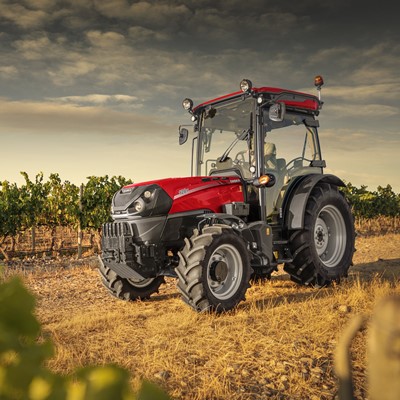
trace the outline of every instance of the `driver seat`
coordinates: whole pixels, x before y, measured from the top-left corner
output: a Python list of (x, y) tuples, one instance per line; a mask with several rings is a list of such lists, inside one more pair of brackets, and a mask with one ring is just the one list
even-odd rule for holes
[(287, 174), (286, 166), (286, 162), (284, 158), (276, 158), (276, 144), (269, 142), (264, 142), (264, 161), (267, 173), (271, 173), (275, 176), (276, 180), (275, 185), (267, 189), (267, 214), (270, 215), (273, 211), (275, 207), (277, 200), (280, 195), (283, 186), (284, 186)]
[(277, 168), (276, 150), (276, 146), (275, 144), (270, 142), (266, 142), (264, 145), (264, 162), (267, 169), (272, 169), (276, 170)]

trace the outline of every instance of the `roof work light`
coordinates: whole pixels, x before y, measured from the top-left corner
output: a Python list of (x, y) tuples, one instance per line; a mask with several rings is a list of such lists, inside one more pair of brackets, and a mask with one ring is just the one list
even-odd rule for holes
[(252, 83), (251, 81), (247, 79), (243, 79), (240, 83), (240, 88), (242, 92), (250, 92), (252, 88)]
[(185, 98), (182, 103), (183, 108), (186, 110), (191, 111), (193, 107), (193, 101), (190, 99), (189, 98)]

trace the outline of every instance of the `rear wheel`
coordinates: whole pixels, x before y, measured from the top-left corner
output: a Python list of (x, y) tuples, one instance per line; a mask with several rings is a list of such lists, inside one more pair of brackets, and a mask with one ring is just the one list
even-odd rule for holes
[(249, 286), (250, 275), (252, 270), (250, 266), (248, 253), (245, 242), (228, 226), (224, 225), (205, 226), (200, 235), (196, 230), (191, 238), (186, 240), (185, 248), (179, 253), (180, 261), (176, 270), (178, 277), (178, 287), (185, 302), (197, 311), (208, 311), (222, 312), (234, 308), (240, 301), (244, 300), (246, 291)]
[(157, 292), (161, 284), (165, 282), (163, 276), (159, 276), (154, 278), (147, 278), (142, 280), (126, 279), (121, 277), (101, 262), (100, 263), (99, 270), (103, 284), (113, 296), (123, 300), (134, 300), (141, 299), (141, 300), (149, 298), (152, 294)]
[(293, 255), (293, 261), (285, 265), (284, 269), (290, 274), (292, 280), (298, 283), (316, 286), (323, 286), (328, 284), (332, 281), (339, 281), (341, 277), (347, 276), (347, 272), (352, 262), (355, 237), (353, 217), (349, 206), (343, 195), (338, 191), (336, 186), (332, 186), (328, 184), (318, 184), (311, 192), (305, 211), (303, 230), (293, 231), (290, 236), (291, 251)]

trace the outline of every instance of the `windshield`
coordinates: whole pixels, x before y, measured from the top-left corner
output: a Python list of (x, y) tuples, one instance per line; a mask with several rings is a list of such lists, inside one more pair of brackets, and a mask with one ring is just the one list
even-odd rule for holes
[(250, 176), (249, 167), (250, 166), (251, 142), (253, 132), (254, 118), (254, 99), (248, 99), (244, 101), (240, 99), (222, 105), (210, 106), (202, 112), (199, 140), (199, 147), (197, 171), (197, 175), (204, 176), (228, 169), (233, 169), (237, 170), (245, 177)]

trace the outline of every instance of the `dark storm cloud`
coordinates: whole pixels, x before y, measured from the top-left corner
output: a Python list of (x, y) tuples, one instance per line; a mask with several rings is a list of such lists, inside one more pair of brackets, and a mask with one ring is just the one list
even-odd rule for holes
[[(398, 103), (400, 88), (398, 74), (400, 47), (395, 40), (398, 24), (391, 26), (390, 12), (384, 25), (375, 9), (365, 5), (360, 9), (351, 2), (280, 2), (264, 0), (232, 1), (227, 2), (214, 0), (154, 1), (97, 0), (82, 2), (78, 0), (49, 1), (45, 0), (28, 0), (16, 2), (0, 0), (0, 74), (1, 96), (14, 101), (3, 105), (4, 110), (14, 110), (3, 120), (4, 128), (13, 131), (22, 119), (28, 121), (20, 129), (53, 130), (57, 124), (65, 129), (92, 132), (108, 132), (95, 123), (96, 107), (99, 115), (108, 115), (112, 126), (119, 116), (127, 122), (120, 131), (140, 134), (141, 129), (129, 129), (128, 125), (144, 127), (144, 118), (140, 118), (137, 111), (149, 115), (156, 111), (158, 118), (178, 122), (182, 115), (180, 104), (182, 98), (188, 96), (199, 102), (209, 97), (236, 90), (238, 81), (245, 76), (257, 83), (312, 91), (312, 76), (321, 72), (328, 82), (322, 93), (327, 102), (325, 120), (328, 128), (340, 118), (346, 129), (354, 129), (372, 138), (371, 130), (380, 128), (382, 122), (377, 122), (376, 114), (395, 125), (399, 119)], [(357, 143), (358, 136), (345, 134), (346, 144)], [(368, 124), (368, 129), (358, 127), (360, 117)], [(42, 123), (38, 123), (33, 110), (38, 110)], [(72, 114), (77, 123), (71, 125)], [(17, 118), (17, 109), (23, 117)]]
[(93, 0), (84, 2), (77, 0), (32, 0), (14, 1), (0, 0), (0, 73), (1, 95), (14, 100), (74, 97), (78, 103), (78, 98), (94, 94), (135, 96), (143, 106), (165, 108), (173, 102), (178, 106), (181, 98), (189, 94), (197, 100), (236, 89), (237, 81), (244, 76), (251, 78), (255, 83), (308, 89), (313, 75), (323, 73), (331, 84), (333, 101), (338, 102), (353, 88), (350, 98), (357, 92), (357, 101), (374, 104), (380, 100), (379, 90), (373, 101), (368, 99), (367, 92), (386, 84), (397, 90), (399, 84), (397, 75), (399, 55), (397, 20), (387, 7), (383, 18), (381, 5), (346, 1), (322, 2), (307, 0), (299, 2), (259, 0), (231, 1), (213, 0), (159, 1)]
[(257, 83), (298, 88), (309, 82), (314, 74), (323, 73), (332, 84), (331, 96), (335, 102), (348, 95), (351, 87), (350, 99), (357, 93), (357, 101), (375, 104), (381, 96), (378, 89), (373, 100), (369, 100), (367, 94), (376, 88), (391, 84), (393, 89), (386, 98), (389, 107), (394, 93), (398, 93), (399, 33), (395, 16), (387, 6), (373, 2), (344, 1), (326, 2), (307, 0), (301, 2), (258, 0), (238, 1), (207, 0), (163, 1), (94, 0), (83, 2), (76, 0), (34, 0), (14, 1), (0, 0), (0, 80), (3, 96), (14, 99), (34, 99), (92, 95), (132, 95), (139, 98), (143, 105), (164, 107), (172, 100), (178, 102), (181, 97), (192, 94), (199, 99), (236, 89), (237, 80), (244, 76), (251, 78)]

